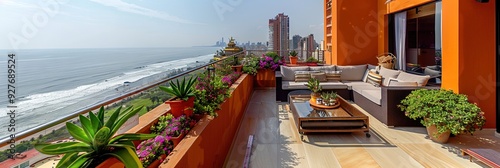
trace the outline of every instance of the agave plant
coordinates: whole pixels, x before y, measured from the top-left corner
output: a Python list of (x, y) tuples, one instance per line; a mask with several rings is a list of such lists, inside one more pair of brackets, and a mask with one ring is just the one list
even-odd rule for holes
[(295, 57), (299, 54), (294, 50), (293, 49), (290, 53), (289, 51), (289, 55), (293, 57)]
[(138, 168), (143, 166), (137, 155), (134, 145), (131, 141), (138, 140), (143, 140), (155, 137), (157, 135), (151, 134), (123, 134), (115, 136), (114, 135), (123, 124), (131, 117), (141, 110), (143, 107), (135, 109), (130, 107), (121, 112), (121, 107), (116, 110), (106, 122), (104, 122), (104, 109), (102, 106), (97, 114), (90, 112), (88, 118), (80, 114), (79, 118), (82, 126), (81, 127), (70, 122), (66, 122), (66, 128), (73, 138), (80, 142), (68, 142), (53, 144), (35, 144), (35, 149), (44, 154), (53, 155), (57, 155), (64, 154), (64, 155), (56, 167), (66, 168), (67, 167), (94, 167), (102, 161), (106, 157), (115, 157), (121, 161), (128, 168)]
[(160, 89), (176, 97), (185, 101), (187, 101), (189, 98), (190, 97), (194, 96), (194, 86), (193, 88), (195, 81), (196, 81), (194, 77), (190, 77), (186, 82), (186, 78), (183, 78), (183, 79), (180, 83), (179, 80), (176, 80), (176, 82), (172, 81), (170, 81), (170, 87), (160, 86)]

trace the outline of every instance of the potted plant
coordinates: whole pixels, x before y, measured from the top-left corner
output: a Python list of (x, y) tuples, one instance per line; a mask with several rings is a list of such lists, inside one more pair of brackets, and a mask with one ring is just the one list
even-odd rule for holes
[(313, 57), (308, 57), (310, 58), (307, 58), (306, 62), (307, 66), (317, 66), (317, 65), (319, 61), (318, 59), (317, 61), (317, 59)]
[(238, 56), (235, 55), (233, 58), (233, 63), (232, 63), (233, 65), (231, 67), (234, 71), (235, 72), (241, 73), (242, 71), (243, 64), (242, 66)]
[(290, 64), (297, 64), (298, 57), (297, 59), (297, 57), (298, 53), (294, 50), (293, 49), (290, 53), (289, 51)]
[(469, 102), (467, 96), (462, 94), (457, 94), (450, 90), (437, 90), (419, 89), (411, 92), (406, 98), (401, 101), (399, 108), (403, 111), (405, 111), (405, 115), (415, 120), (420, 119), (422, 124), (427, 127), (428, 134), (432, 140), (442, 143), (446, 143), (450, 134), (456, 135), (462, 133), (469, 133), (473, 134), (476, 129), (481, 129), (485, 123), (485, 119), (483, 115), (484, 114), (478, 106)]
[(160, 89), (176, 97), (175, 99), (167, 101), (165, 103), (170, 105), (171, 111), (172, 114), (176, 117), (178, 117), (184, 113), (188, 116), (191, 116), (193, 112), (194, 102), (194, 87), (195, 79), (197, 78), (191, 77), (186, 81), (186, 80), (185, 76), (181, 82), (177, 79), (176, 82), (172, 81), (170, 81), (170, 87), (160, 86)]
[(336, 104), (337, 102), (337, 96), (336, 92), (332, 92), (334, 91), (330, 92), (325, 92), (321, 94), (321, 98), (323, 99), (324, 105), (328, 106), (332, 106)]
[(243, 69), (242, 67), (243, 72), (251, 75), (256, 75), (258, 71), (259, 64), (260, 58), (256, 56), (252, 55), (245, 56), (242, 61)]
[(322, 89), (320, 85), (320, 81), (318, 79), (314, 78), (310, 78), (306, 84), (305, 84), (308, 88), (308, 89), (312, 91), (311, 96), (311, 100), (312, 102), (316, 102), (316, 99), (321, 97), (320, 91), (322, 90)]
[(104, 120), (104, 109), (102, 106), (97, 114), (90, 112), (88, 118), (80, 114), (79, 118), (82, 126), (78, 126), (70, 122), (66, 122), (66, 128), (73, 138), (77, 140), (76, 142), (67, 142), (52, 144), (35, 144), (35, 149), (44, 154), (51, 155), (56, 155), (65, 154), (58, 163), (57, 167), (96, 167), (103, 161), (109, 157), (115, 157), (121, 161), (128, 168), (138, 168), (143, 166), (136, 153), (135, 147), (132, 141), (137, 140), (143, 140), (155, 137), (157, 135), (151, 134), (127, 134), (115, 135), (119, 128), (132, 116), (139, 112), (143, 108), (132, 109), (132, 107), (128, 108), (122, 112), (121, 107), (116, 110), (106, 122)]

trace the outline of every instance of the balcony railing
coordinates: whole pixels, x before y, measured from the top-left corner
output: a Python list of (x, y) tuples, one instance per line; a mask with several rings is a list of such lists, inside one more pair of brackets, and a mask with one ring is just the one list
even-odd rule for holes
[(313, 57), (317, 59), (321, 62), (324, 62), (324, 50), (316, 50), (297, 49), (293, 50), (246, 50), (244, 51), (246, 55), (251, 55), (262, 56), (262, 55), (267, 53), (268, 52), (275, 52), (284, 57), (285, 60), (288, 64), (289, 60), (289, 54), (291, 51), (295, 51), (299, 54), (297, 55), (299, 60), (299, 61), (303, 61), (305, 62), (309, 57)]
[[(115, 96), (98, 102), (99, 103), (92, 104), (77, 110), (70, 114), (62, 117), (41, 125), (19, 132), (15, 134), (15, 142), (21, 142), (29, 137), (33, 136), (41, 132), (52, 131), (56, 129), (55, 127), (61, 127), (61, 123), (62, 124), (78, 117), (79, 115), (89, 113), (87, 112), (95, 110), (103, 106), (108, 106), (120, 101), (131, 98), (141, 93), (148, 91), (153, 88), (156, 88), (161, 85), (165, 84), (171, 80), (196, 72), (198, 72), (214, 64), (218, 63), (234, 56), (240, 55), (244, 52), (239, 52), (232, 55), (226, 57), (222, 59), (216, 61), (212, 61), (208, 63), (191, 68), (181, 69), (183, 72), (173, 75), (161, 80), (152, 83), (139, 88), (126, 91), (120, 95)], [(7, 136), (5, 137), (1, 137), (0, 144), (0, 151), (5, 150), (4, 148), (8, 147), (11, 143), (12, 138)]]

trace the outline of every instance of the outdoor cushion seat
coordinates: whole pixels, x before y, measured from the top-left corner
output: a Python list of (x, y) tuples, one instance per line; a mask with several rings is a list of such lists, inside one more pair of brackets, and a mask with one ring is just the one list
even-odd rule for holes
[(282, 85), (282, 89), (285, 90), (290, 90), (305, 89), (309, 89), (304, 85), (308, 82), (303, 82), (287, 81), (283, 81)]
[(368, 83), (365, 83), (368, 85), (364, 85), (360, 84), (351, 86), (351, 90), (355, 91), (361, 94), (362, 94), (362, 91), (365, 90), (380, 90), (380, 88), (374, 86)]
[(377, 104), (377, 105), (381, 105), (381, 89), (379, 88), (376, 90), (363, 90), (361, 91), (364, 96), (369, 100)]

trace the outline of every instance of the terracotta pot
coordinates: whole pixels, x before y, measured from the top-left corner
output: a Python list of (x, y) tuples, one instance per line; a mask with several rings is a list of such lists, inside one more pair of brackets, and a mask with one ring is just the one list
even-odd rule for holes
[(291, 56), (289, 57), (290, 59), (290, 64), (297, 64), (298, 57), (297, 59), (296, 55), (295, 57)]
[(171, 140), (173, 142), (174, 148), (178, 145), (183, 138), (184, 138), (185, 134), (183, 131), (179, 136), (175, 137), (172, 137)]
[(195, 96), (191, 97), (186, 101), (182, 100), (174, 100), (166, 101), (165, 103), (170, 105), (171, 110), (170, 111), (174, 117), (178, 117), (182, 115), (182, 114), (186, 114), (186, 116), (191, 116), (193, 113), (194, 101), (194, 97)]
[(240, 73), (242, 72), (242, 67), (244, 66), (240, 65), (234, 65), (236, 66), (231, 66), (234, 71)]
[(438, 131), (436, 125), (433, 125), (426, 127), (428, 135), (429, 135), (430, 139), (434, 141), (434, 142), (443, 143), (447, 143), (448, 140), (450, 136), (451, 132), (450, 130), (447, 131), (440, 134), (437, 134)]
[(270, 69), (259, 69), (257, 74), (255, 78), (257, 87), (275, 87), (275, 71), (274, 71)]

